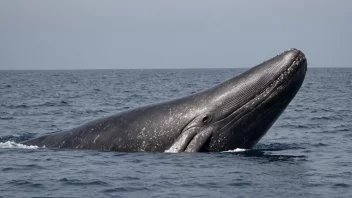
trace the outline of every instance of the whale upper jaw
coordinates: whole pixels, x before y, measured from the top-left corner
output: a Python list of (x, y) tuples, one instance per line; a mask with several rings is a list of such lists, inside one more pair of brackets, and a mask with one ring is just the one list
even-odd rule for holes
[[(255, 83), (248, 83), (248, 91), (253, 91), (252, 95), (247, 95), (248, 100), (227, 115), (216, 123), (218, 129), (209, 139), (202, 149), (204, 151), (219, 151), (230, 150), (238, 148), (252, 148), (268, 130), (285, 109), (301, 87), (307, 70), (307, 61), (303, 52), (296, 49), (290, 49), (240, 75), (242, 85), (246, 84), (246, 80), (249, 82), (258, 81)], [(246, 85), (240, 88), (246, 90)], [(261, 82), (266, 83), (264, 87)], [(261, 90), (255, 90), (256, 87)], [(231, 79), (235, 81), (238, 79)]]

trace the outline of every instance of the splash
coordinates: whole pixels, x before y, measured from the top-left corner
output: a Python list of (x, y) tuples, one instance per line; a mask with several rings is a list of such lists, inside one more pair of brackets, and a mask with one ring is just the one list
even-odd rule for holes
[(9, 141), (5, 142), (0, 142), (0, 148), (12, 148), (27, 149), (36, 149), (40, 148), (38, 146), (34, 146), (32, 145), (28, 146), (23, 144), (17, 143), (13, 141)]
[[(221, 152), (243, 152), (248, 151), (248, 149), (238, 148), (237, 148), (233, 150), (223, 151)], [(170, 150), (163, 151), (166, 153), (176, 153), (178, 152), (168, 149)]]
[(248, 149), (238, 148), (237, 148), (233, 150), (223, 151), (226, 152), (243, 152), (248, 151)]

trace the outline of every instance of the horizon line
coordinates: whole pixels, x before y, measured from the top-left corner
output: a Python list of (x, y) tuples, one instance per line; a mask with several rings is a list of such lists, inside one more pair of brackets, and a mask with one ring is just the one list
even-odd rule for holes
[[(218, 68), (214, 68), (208, 67), (210, 68), (94, 68), (80, 69), (82, 68), (74, 69), (0, 69), (0, 71), (78, 71), (97, 70), (205, 70), (210, 69), (208, 70), (225, 69), (249, 69), (253, 67), (228, 67)], [(322, 66), (324, 67), (308, 67), (308, 69), (346, 69), (351, 68), (352, 70), (352, 67), (326, 67)]]

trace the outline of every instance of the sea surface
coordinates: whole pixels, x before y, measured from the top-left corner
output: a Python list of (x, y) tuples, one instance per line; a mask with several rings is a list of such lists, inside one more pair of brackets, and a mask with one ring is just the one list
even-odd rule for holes
[(143, 105), (172, 99), (207, 89), (246, 70), (244, 69), (198, 69), (176, 70), (104, 70), (58, 71), (0, 71), (0, 197), (184, 197), (330, 197), (352, 197), (352, 69), (340, 68), (309, 68), (304, 84), (294, 99), (279, 119), (258, 144), (252, 150), (240, 150), (216, 153), (157, 153), (137, 152), (133, 153), (41, 148), (24, 146), (18, 142), (49, 133), (72, 128), (92, 120)]

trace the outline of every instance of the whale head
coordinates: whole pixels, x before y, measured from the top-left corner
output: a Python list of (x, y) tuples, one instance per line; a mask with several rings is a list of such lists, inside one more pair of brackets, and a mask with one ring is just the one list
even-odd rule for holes
[(171, 151), (208, 151), (213, 152), (231, 150), (238, 148), (243, 148), (248, 149), (254, 146), (268, 130), (278, 118), (294, 97), (300, 88), (303, 82), (307, 68), (307, 61), (304, 54), (300, 50), (294, 49), (290, 49), (262, 63), (235, 77), (197, 95), (202, 106), (195, 117), (183, 128), (182, 134), (177, 142), (171, 147)]

